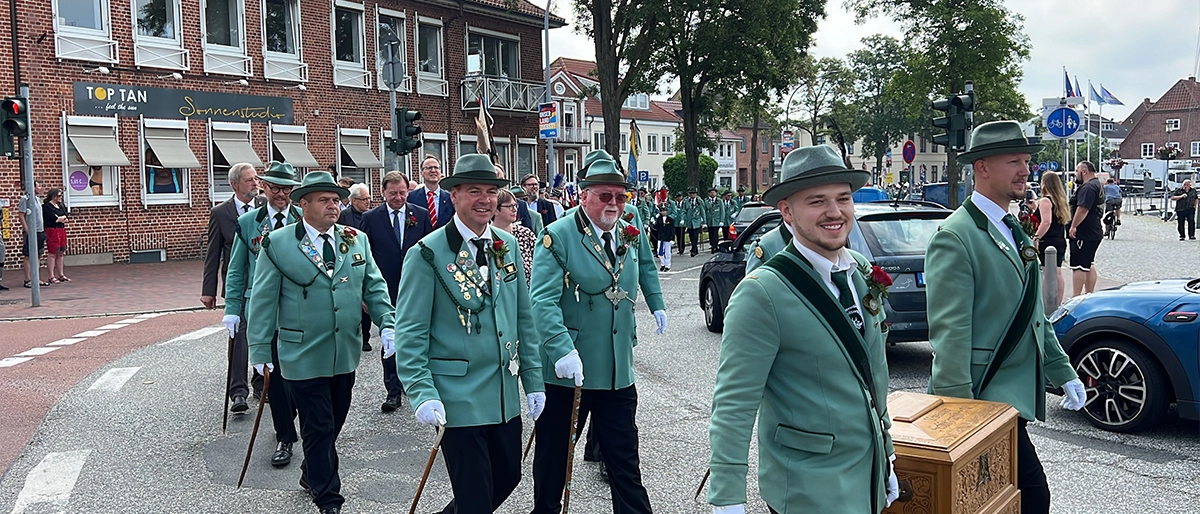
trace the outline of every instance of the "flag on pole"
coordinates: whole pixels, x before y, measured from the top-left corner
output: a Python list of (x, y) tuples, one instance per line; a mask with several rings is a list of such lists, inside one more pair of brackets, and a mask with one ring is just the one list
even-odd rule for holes
[(1073, 96), (1078, 97), (1082, 97), (1081, 88), (1080, 90), (1079, 82), (1076, 75), (1074, 83), (1074, 89)]
[(1097, 92), (1093, 85), (1089, 82), (1090, 95), (1089, 98), (1092, 101), (1094, 101), (1102, 105), (1108, 102), (1099, 94)]
[(491, 129), (494, 125), (494, 121), (489, 112), (487, 106), (485, 87), (484, 83), (480, 82), (478, 90), (478, 98), (479, 112), (476, 121), (476, 125), (478, 130), (476, 147), (477, 153), (489, 155), (494, 164), (498, 162), (498, 157), (495, 148), (494, 140), (491, 134)]
[(629, 153), (629, 170), (631, 183), (636, 183), (638, 173), (637, 162), (640, 152), (638, 141), (640, 140), (640, 132), (636, 124), (636, 120), (630, 120), (630, 126)]
[(1068, 97), (1072, 96), (1073, 91), (1072, 88), (1071, 80), (1064, 67), (1064, 84), (1065, 84), (1064, 88), (1065, 94), (1064, 96)]
[(1116, 105), (1125, 105), (1118, 99), (1101, 84), (1100, 96), (1105, 104)]

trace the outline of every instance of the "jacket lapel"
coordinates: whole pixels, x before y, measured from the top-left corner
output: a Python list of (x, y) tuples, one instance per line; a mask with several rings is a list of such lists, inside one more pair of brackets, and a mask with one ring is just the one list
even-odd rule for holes
[(985, 232), (995, 245), (1008, 259), (1023, 282), (1025, 279), (1024, 269), (1017, 251), (999, 231), (999, 230), (976, 205), (975, 206), (969, 197), (963, 202), (963, 207), (972, 218), (977, 227), (981, 230)]
[(347, 260), (346, 257), (347, 253), (342, 252), (341, 249), (342, 244), (346, 244), (349, 251), (350, 243), (343, 243), (342, 233), (348, 227), (335, 224), (333, 228), (334, 233), (333, 242), (335, 258), (334, 270), (332, 276), (335, 276), (341, 273), (343, 266)]
[(581, 244), (587, 249), (588, 253), (594, 257), (602, 267), (607, 269), (607, 257), (597, 252), (596, 248), (596, 244), (600, 244), (598, 240), (594, 241), (592, 237), (588, 236), (588, 232), (590, 227), (590, 222), (581, 209), (578, 209), (575, 214), (576, 223), (581, 239)]
[(464, 240), (455, 223), (447, 223), (442, 227), (445, 231), (448, 245), (451, 251), (455, 252), (455, 264), (459, 272), (463, 273), (468, 281), (474, 284), (484, 293), (489, 293), (487, 277), (484, 277), (476, 263), (474, 254), (476, 250), (475, 246), (468, 241)]
[(297, 247), (305, 256), (306, 260), (313, 265), (323, 274), (325, 273), (324, 261), (322, 254), (322, 250), (318, 248), (315, 242), (310, 241), (303, 223), (296, 223), (295, 236), (297, 239)]

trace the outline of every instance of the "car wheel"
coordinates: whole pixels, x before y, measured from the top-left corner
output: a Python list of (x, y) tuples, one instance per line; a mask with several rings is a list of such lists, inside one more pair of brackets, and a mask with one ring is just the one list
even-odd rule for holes
[(712, 281), (706, 281), (703, 286), (702, 291), (702, 308), (704, 312), (706, 326), (710, 332), (721, 333), (723, 329), (723, 308), (720, 303)]
[(1113, 432), (1134, 432), (1157, 424), (1165, 413), (1169, 402), (1170, 388), (1160, 364), (1148, 351), (1133, 343), (1118, 339), (1099, 341), (1089, 345), (1075, 358), (1075, 368), (1086, 390), (1087, 398), (1083, 411), (1089, 421), (1096, 427)]

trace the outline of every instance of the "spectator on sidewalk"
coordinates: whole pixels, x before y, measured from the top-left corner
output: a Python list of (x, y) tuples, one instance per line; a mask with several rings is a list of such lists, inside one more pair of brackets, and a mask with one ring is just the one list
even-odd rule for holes
[[(28, 240), (31, 229), (36, 239), (37, 253), (39, 257), (45, 251), (46, 237), (44, 231), (42, 206), (39, 197), (42, 191), (40, 182), (35, 181), (35, 189), (33, 195), (25, 191), (19, 200), (18, 212), (22, 214), (22, 227), (24, 236), (22, 242), (22, 259), (24, 274), (24, 287), (31, 288), (31, 271)], [(18, 181), (17, 187), (24, 191), (24, 181)], [(47, 281), (39, 280), (40, 286), (48, 286)]]
[(1172, 193), (1171, 200), (1176, 202), (1175, 207), (1175, 216), (1177, 220), (1177, 227), (1180, 241), (1184, 241), (1185, 237), (1185, 223), (1187, 226), (1187, 235), (1189, 239), (1195, 240), (1195, 213), (1198, 196), (1197, 190), (1192, 187), (1192, 180), (1184, 180), (1182, 187), (1177, 189)]
[(65, 222), (68, 218), (66, 209), (62, 202), (63, 198), (62, 191), (58, 188), (51, 188), (46, 194), (42, 209), (47, 251), (47, 268), (50, 276), (49, 283), (70, 282), (69, 278), (65, 276), (63, 260), (65, 256), (66, 242)]
[[(523, 188), (517, 187), (510, 190), (498, 190), (497, 207), (497, 212), (492, 222), (492, 226), (510, 233), (516, 238), (525, 269), (527, 285), (529, 285), (534, 247), (536, 243), (536, 233), (518, 222), (518, 214), (519, 200), (515, 193), (519, 191), (524, 192)], [(531, 212), (531, 216), (539, 213)]]
[(1071, 240), (1070, 266), (1073, 271), (1073, 282), (1074, 296), (1089, 292), (1094, 292), (1098, 274), (1094, 266), (1095, 255), (1103, 236), (1103, 231), (1101, 226), (1102, 208), (1104, 204), (1104, 194), (1096, 172), (1095, 165), (1089, 161), (1081, 161), (1076, 169), (1077, 188), (1069, 207), (1073, 215), (1068, 235)]
[(5, 243), (2, 237), (0, 237), (0, 291), (4, 291), (9, 289), (8, 287), (4, 286), (2, 282), (3, 276), (3, 263), (6, 258), (6, 248)]
[[(341, 187), (348, 189), (356, 182), (351, 178), (346, 176), (342, 176), (337, 179), (337, 184)], [(352, 205), (351, 198), (353, 197), (349, 197), (340, 201), (340, 210), (345, 211)]]
[[(1056, 172), (1048, 171), (1042, 173), (1040, 183), (1041, 198), (1037, 199), (1036, 208), (1040, 221), (1035, 237), (1038, 247), (1038, 257), (1042, 266), (1046, 266), (1045, 257), (1045, 249), (1053, 246), (1056, 250), (1056, 262), (1052, 264), (1057, 268), (1061, 268), (1066, 254), (1066, 227), (1071, 221), (1068, 202), (1062, 181)], [(1054, 273), (1057, 278), (1058, 304), (1061, 304), (1064, 292), (1064, 284), (1060, 273)]]

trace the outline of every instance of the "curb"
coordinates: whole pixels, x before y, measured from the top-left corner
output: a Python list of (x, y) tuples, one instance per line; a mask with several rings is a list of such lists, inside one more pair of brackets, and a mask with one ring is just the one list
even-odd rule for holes
[[(163, 314), (198, 311), (205, 310), (211, 310), (201, 306), (195, 307), (185, 307), (165, 309), (120, 312), (68, 315), (35, 316), (15, 318), (0, 318), (0, 323), (5, 322), (13, 322), (43, 320), (81, 319), (90, 318), (134, 316), (139, 315), (157, 313)], [(224, 305), (217, 305), (212, 311), (222, 310)]]

